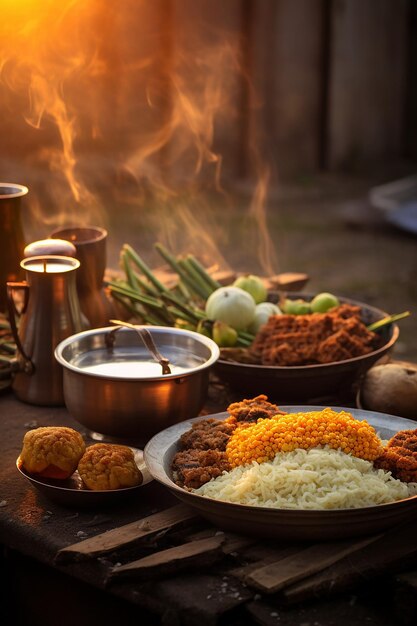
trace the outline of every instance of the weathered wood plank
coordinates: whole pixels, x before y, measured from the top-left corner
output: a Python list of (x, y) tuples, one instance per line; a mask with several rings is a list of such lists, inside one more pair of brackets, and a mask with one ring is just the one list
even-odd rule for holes
[(248, 537), (237, 535), (230, 533), (226, 533), (225, 541), (222, 547), (223, 553), (227, 555), (230, 554), (239, 553), (247, 547), (256, 543), (256, 539), (252, 537)]
[(242, 553), (247, 548), (257, 543), (259, 539), (252, 537), (246, 536), (224, 531), (212, 526), (207, 526), (196, 532), (188, 532), (187, 534), (179, 535), (180, 539), (178, 542), (173, 535), (173, 543), (178, 543), (182, 541), (188, 542), (206, 539), (216, 536), (223, 537), (222, 550), (224, 554)]
[(234, 569), (230, 571), (230, 574), (246, 583), (251, 574), (270, 564), (275, 563), (275, 564), (290, 556), (300, 552), (302, 548), (300, 546), (292, 545), (287, 546), (279, 550), (275, 549), (269, 549), (265, 550), (263, 558), (259, 560)]
[(250, 573), (245, 579), (248, 584), (257, 588), (266, 593), (274, 593), (292, 583), (324, 569), (347, 555), (357, 551), (377, 540), (378, 536), (373, 536), (355, 542), (349, 541), (325, 543), (313, 545), (278, 561), (261, 566)]
[(109, 580), (116, 578), (130, 576), (148, 576), (162, 574), (167, 575), (172, 571), (178, 572), (183, 569), (190, 569), (197, 564), (201, 566), (214, 562), (218, 558), (222, 558), (223, 554), (221, 547), (225, 540), (224, 536), (218, 535), (216, 536), (189, 542), (164, 550), (157, 552), (143, 558), (128, 563), (124, 565), (112, 568), (109, 574)]
[(348, 555), (323, 571), (291, 585), (282, 591), (283, 596), (288, 603), (293, 603), (305, 600), (320, 595), (321, 597), (347, 589), (355, 585), (359, 579), (363, 582), (377, 577), (388, 572), (392, 572), (415, 562), (417, 554), (417, 536), (415, 530), (415, 521), (395, 528), (381, 536), (378, 540), (371, 543), (360, 550)]
[(405, 99), (406, 77), (408, 0), (348, 0), (336, 0), (332, 3), (331, 28), (331, 65), (330, 70), (327, 163), (330, 169), (358, 167), (367, 160), (377, 161), (386, 158), (398, 158), (404, 150)]
[(69, 560), (79, 560), (83, 558), (96, 556), (116, 549), (154, 534), (162, 530), (169, 528), (173, 528), (183, 523), (193, 519), (196, 515), (192, 510), (184, 505), (180, 504), (158, 513), (154, 514), (142, 519), (95, 536), (62, 549), (57, 553), (56, 560), (58, 562)]
[(236, 552), (239, 552), (250, 546), (257, 543), (258, 539), (252, 537), (240, 535), (233, 533), (220, 531), (218, 528), (210, 527), (202, 530), (196, 533), (193, 533), (188, 536), (188, 540), (193, 541), (216, 536), (222, 536), (224, 540), (222, 546), (222, 550), (224, 554), (232, 554)]

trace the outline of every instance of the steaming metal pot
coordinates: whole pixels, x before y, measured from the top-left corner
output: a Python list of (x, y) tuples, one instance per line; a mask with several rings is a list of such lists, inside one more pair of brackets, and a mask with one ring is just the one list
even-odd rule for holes
[[(65, 338), (82, 330), (80, 308), (76, 288), (76, 271), (80, 265), (79, 260), (69, 257), (50, 255), (25, 258), (19, 265), (26, 271), (26, 282), (7, 282), (7, 292), (10, 322), (17, 348), (18, 355), (14, 364), (15, 371), (13, 376), (12, 387), (17, 397), (24, 402), (40, 405), (64, 405), (62, 369), (53, 356), (55, 348)], [(20, 318), (18, 329), (16, 322), (16, 316)]]

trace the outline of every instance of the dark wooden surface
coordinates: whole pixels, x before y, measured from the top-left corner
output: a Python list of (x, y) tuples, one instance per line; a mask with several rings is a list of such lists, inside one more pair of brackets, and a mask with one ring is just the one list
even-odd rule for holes
[[(0, 541), (3, 547), (2, 565), (4, 602), (14, 614), (13, 624), (57, 624), (57, 612), (69, 604), (77, 624), (112, 623), (114, 619), (122, 626), (136, 623), (140, 616), (141, 624), (229, 625), (248, 624), (376, 624), (412, 624), (416, 617), (415, 574), (409, 572), (417, 555), (417, 543), (413, 523), (395, 535), (395, 541), (374, 539), (346, 547), (337, 545), (333, 554), (327, 543), (323, 548), (271, 542), (225, 534), (192, 515), (181, 524), (154, 532), (142, 532), (151, 527), (146, 519), (142, 524), (141, 537), (135, 542), (121, 538), (117, 548), (103, 551), (94, 557), (58, 555), (59, 551), (111, 530), (116, 536), (119, 528), (178, 506), (178, 501), (159, 485), (153, 482), (139, 490), (136, 497), (113, 506), (96, 509), (64, 508), (46, 499), (17, 472), (15, 465), (24, 434), (30, 428), (48, 425), (69, 425), (88, 436), (63, 408), (36, 407), (19, 403), (10, 392), (0, 397), (1, 464), (0, 469)], [(224, 410), (237, 395), (213, 381), (205, 411), (210, 412)], [(304, 549), (306, 568), (298, 554)], [(67, 624), (66, 612), (58, 623)], [(313, 554), (314, 562), (308, 562), (308, 554)]]

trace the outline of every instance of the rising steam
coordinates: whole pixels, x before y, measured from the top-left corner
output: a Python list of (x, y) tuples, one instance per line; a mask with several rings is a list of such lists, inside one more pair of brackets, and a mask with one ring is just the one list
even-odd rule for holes
[[(234, 82), (240, 73), (241, 41), (231, 35), (178, 42), (170, 16), (163, 15), (160, 7), (171, 7), (171, 2), (155, 3), (144, 0), (122, 0), (118, 3), (93, 0), (0, 0), (3, 12), (0, 28), (0, 80), (4, 106), (30, 127), (37, 129), (38, 138), (26, 155), (27, 165), (44, 171), (48, 167), (48, 184), (32, 190), (32, 199), (38, 197), (38, 219), (57, 227), (72, 223), (97, 225), (106, 221), (106, 211), (113, 210), (119, 201), (141, 212), (152, 212), (158, 237), (175, 252), (185, 250), (225, 266), (224, 249), (227, 244), (227, 233), (211, 207), (216, 202), (228, 209), (234, 202), (222, 189), (223, 158), (218, 139), (222, 130), (239, 116), (240, 96)], [(262, 166), (252, 201), (246, 212), (256, 222), (261, 266), (268, 275), (276, 271), (274, 252), (268, 233), (265, 211), (268, 182), (267, 169)], [(48, 201), (40, 200), (41, 193), (48, 193)], [(114, 203), (111, 208), (103, 206), (110, 200)]]

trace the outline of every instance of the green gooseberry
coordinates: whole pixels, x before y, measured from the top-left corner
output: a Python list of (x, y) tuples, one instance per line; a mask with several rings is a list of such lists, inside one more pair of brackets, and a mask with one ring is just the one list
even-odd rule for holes
[(282, 308), (283, 308), (284, 313), (289, 314), (296, 315), (300, 315), (307, 314), (311, 313), (311, 308), (310, 303), (306, 302), (305, 300), (301, 299), (294, 300), (286, 299)]
[(312, 300), (310, 304), (311, 306), (311, 311), (314, 312), (324, 313), (331, 309), (340, 305), (339, 299), (334, 295), (327, 292), (323, 292), (316, 295)]
[(221, 321), (214, 321), (212, 329), (212, 337), (219, 347), (232, 347), (236, 344), (238, 336), (237, 332), (235, 329)]
[(267, 297), (267, 289), (262, 279), (258, 276), (250, 274), (246, 274), (237, 278), (233, 284), (234, 286), (244, 290), (252, 296), (256, 304), (258, 304), (265, 301)]

